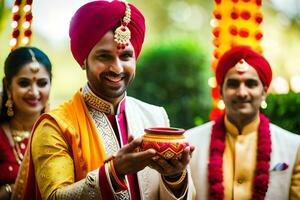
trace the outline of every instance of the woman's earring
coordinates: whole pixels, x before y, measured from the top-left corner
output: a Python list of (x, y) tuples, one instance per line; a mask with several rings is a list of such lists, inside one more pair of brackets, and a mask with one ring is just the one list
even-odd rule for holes
[(266, 109), (267, 107), (267, 103), (264, 99), (261, 103), (261, 107), (262, 109)]
[(8, 94), (8, 98), (5, 105), (7, 108), (7, 114), (9, 117), (13, 117), (14, 115), (13, 106), (13, 102), (11, 98), (11, 96), (12, 95)]

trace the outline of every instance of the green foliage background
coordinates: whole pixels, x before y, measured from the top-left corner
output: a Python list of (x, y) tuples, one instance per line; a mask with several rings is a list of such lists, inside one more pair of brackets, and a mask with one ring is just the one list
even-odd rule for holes
[(136, 77), (128, 92), (129, 94), (147, 102), (165, 107), (169, 116), (171, 122), (171, 126), (186, 128), (190, 128), (200, 124), (208, 120), (208, 115), (211, 108), (210, 95), (207, 80), (210, 74), (210, 68), (207, 56), (209, 53), (204, 50), (199, 43), (192, 40), (180, 39), (182, 40), (177, 40), (158, 43), (146, 48), (137, 65), (136, 73)]
[(268, 105), (267, 109), (263, 111), (269, 118), (271, 122), (283, 128), (295, 133), (300, 134), (300, 93), (297, 93), (291, 92), (287, 94), (276, 95), (274, 94), (270, 94), (267, 99), (267, 103)]
[[(147, 102), (165, 107), (170, 117), (172, 126), (189, 128), (202, 123), (208, 120), (208, 114), (211, 108), (210, 91), (206, 81), (210, 73), (210, 66), (209, 61), (213, 51), (210, 21), (213, 8), (213, 1), (206, 1), (188, 0), (183, 1), (163, 0), (153, 0), (149, 1), (129, 0), (144, 12), (147, 28), (145, 43), (149, 47), (143, 49), (137, 68), (137, 77), (129, 91), (129, 95), (133, 95)], [(263, 40), (264, 51), (271, 63), (275, 77), (279, 75), (287, 78), (300, 73), (299, 46), (299, 34), (300, 28), (299, 12), (294, 15), (287, 14), (269, 1), (265, 1), (263, 5), (264, 20), (262, 28), (265, 36)], [(34, 11), (32, 45), (40, 48), (48, 54), (53, 65), (53, 76), (52, 91), (50, 96), (51, 108), (55, 108), (64, 101), (70, 98), (86, 81), (85, 73), (74, 60), (69, 49), (69, 44), (68, 40), (52, 43), (50, 39), (39, 32), (36, 22), (41, 17)], [(268, 108), (264, 111), (272, 122), (290, 131), (300, 134), (300, 94), (291, 93), (284, 95), (278, 95), (270, 94), (267, 100)], [(13, 5), (13, 0), (0, 0), (0, 79), (3, 79), (3, 63), (10, 50), (8, 43), (11, 38), (11, 9), (9, 5)], [(51, 6), (47, 6), (47, 15), (57, 11), (59, 4), (55, 4), (50, 0), (34, 1), (35, 6), (49, 1)], [(184, 10), (188, 6), (190, 11), (197, 10), (198, 16)], [(202, 22), (197, 25), (187, 26), (195, 21)], [(188, 37), (188, 40), (176, 40), (183, 37)], [(178, 16), (175, 21), (173, 16)]]

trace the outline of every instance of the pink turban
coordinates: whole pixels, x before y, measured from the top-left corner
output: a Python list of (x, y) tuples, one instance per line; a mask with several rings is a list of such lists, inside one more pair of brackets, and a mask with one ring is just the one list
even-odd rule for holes
[(270, 84), (272, 79), (272, 70), (267, 60), (261, 55), (253, 50), (248, 46), (237, 46), (226, 52), (220, 59), (217, 66), (216, 70), (216, 74), (217, 84), (222, 85), (224, 81), (226, 75), (229, 69), (233, 67), (242, 59), (243, 59), (251, 66), (256, 70), (258, 74), (260, 79), (265, 86), (269, 87)]
[[(125, 14), (125, 3), (120, 1), (115, 0), (111, 2), (106, 1), (102, 0), (98, 0), (86, 4), (79, 8), (72, 18), (71, 21), (69, 31), (71, 51), (75, 59), (81, 67), (84, 63), (84, 61), (88, 56), (92, 49), (107, 32), (114, 29), (119, 26)], [(137, 8), (130, 4), (131, 12), (131, 20), (128, 26), (131, 32), (131, 37), (130, 41), (134, 48), (136, 59), (139, 56), (142, 46), (144, 40), (145, 30), (145, 22), (144, 17), (140, 11)]]

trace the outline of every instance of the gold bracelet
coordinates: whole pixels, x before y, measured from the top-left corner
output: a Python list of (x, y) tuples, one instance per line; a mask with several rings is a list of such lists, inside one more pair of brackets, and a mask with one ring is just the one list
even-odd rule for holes
[(11, 186), (9, 184), (5, 184), (4, 186), (7, 193), (11, 194), (12, 190)]
[(113, 155), (109, 156), (104, 162), (105, 163), (107, 163), (114, 159), (116, 157)]
[(185, 170), (182, 174), (180, 178), (176, 181), (175, 182), (171, 182), (167, 180), (166, 179), (163, 175), (163, 180), (169, 185), (175, 187), (181, 184), (185, 179), (187, 174), (187, 170)]
[(109, 166), (110, 172), (113, 178), (120, 188), (122, 190), (127, 190), (127, 186), (126, 184), (125, 177), (124, 179), (120, 179), (116, 172), (114, 167), (113, 160), (110, 160), (109, 162)]

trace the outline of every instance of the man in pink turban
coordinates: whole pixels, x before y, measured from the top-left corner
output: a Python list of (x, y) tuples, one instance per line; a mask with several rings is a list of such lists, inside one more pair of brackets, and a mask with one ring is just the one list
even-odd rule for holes
[(197, 192), (197, 199), (224, 199), (228, 200), (237, 199), (278, 199), (282, 200), (295, 199), (300, 199), (300, 136), (289, 132), (271, 123), (260, 111), (260, 106), (266, 104), (265, 100), (268, 88), (272, 79), (272, 71), (268, 62), (264, 57), (247, 46), (236, 46), (231, 49), (222, 56), (216, 68), (216, 79), (221, 88), (221, 93), (222, 99), (225, 105), (225, 114), (214, 121), (187, 131), (187, 136), (191, 144), (196, 146), (191, 163), (192, 176)]
[(193, 147), (187, 147), (182, 154), (182, 159), (169, 162), (161, 158), (157, 159), (156, 151), (152, 149), (141, 152), (137, 151), (145, 128), (152, 127), (169, 127), (169, 120), (165, 110), (161, 107), (148, 104), (126, 95), (127, 88), (134, 78), (135, 74), (136, 61), (140, 53), (144, 39), (145, 23), (142, 13), (134, 6), (124, 1), (95, 1), (86, 4), (79, 8), (71, 20), (69, 34), (72, 54), (82, 69), (86, 70), (87, 82), (73, 97), (73, 98), (56, 109), (42, 116), (35, 125), (29, 149), (17, 181), (16, 188), (13, 195), (13, 199), (99, 199), (107, 200), (120, 199), (144, 199), (148, 200), (163, 199), (191, 199), (194, 194), (194, 189), (190, 174), (186, 169), (189, 162)]

